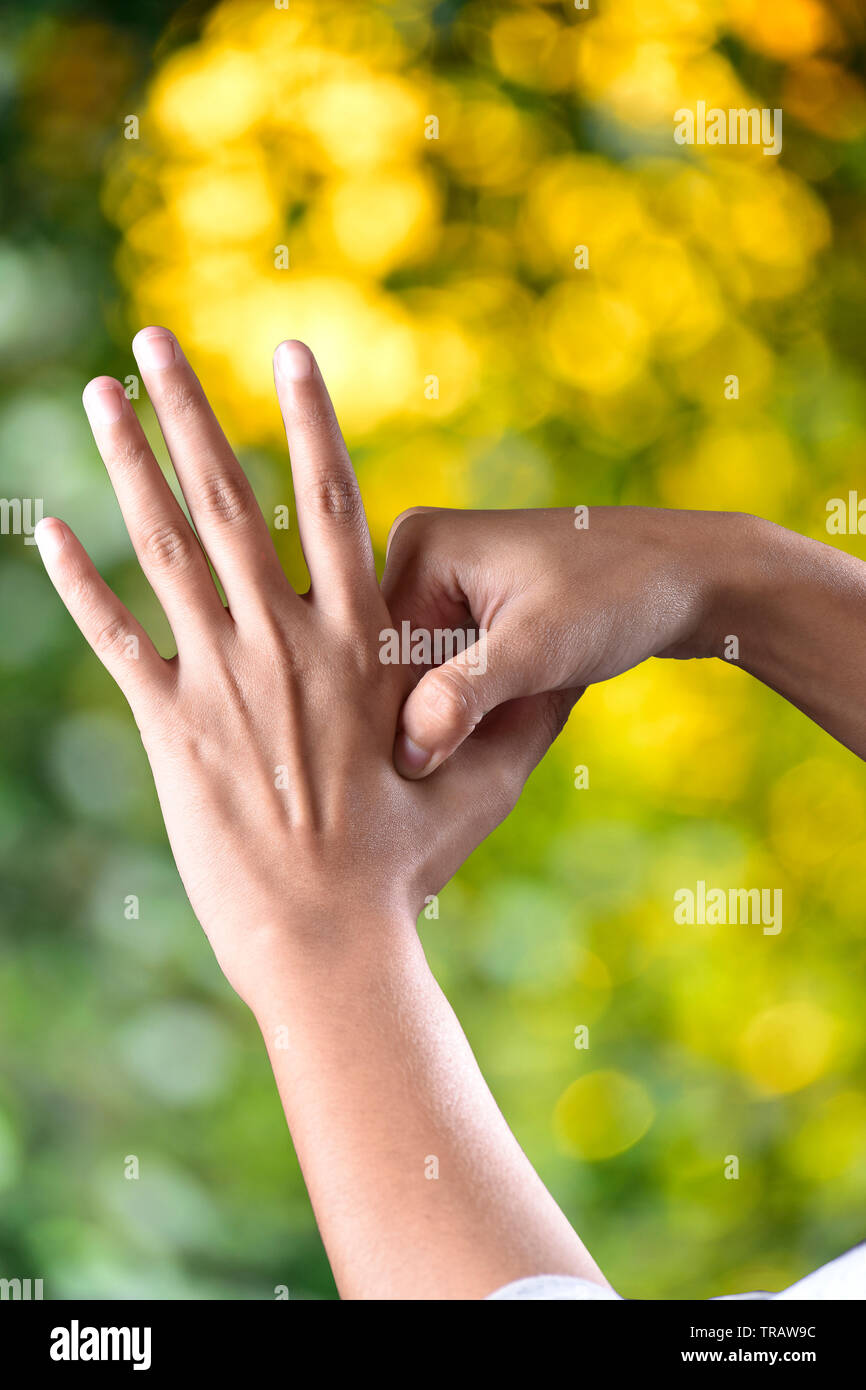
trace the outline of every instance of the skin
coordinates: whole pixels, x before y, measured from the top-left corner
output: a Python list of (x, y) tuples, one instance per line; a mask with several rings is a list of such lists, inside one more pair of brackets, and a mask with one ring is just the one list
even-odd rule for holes
[(860, 757), (866, 756), (866, 565), (852, 556), (753, 516), (628, 507), (592, 507), (586, 529), (576, 529), (572, 510), (461, 512), (417, 507), (401, 515), (391, 530), (383, 590), (396, 624), (408, 621), (413, 629), (484, 629), (485, 661), (468, 651), (425, 674), (405, 702), (394, 760), (405, 777), (419, 779), (441, 767), (492, 712), (540, 691), (559, 691), (573, 699), (588, 685), (619, 675), (649, 657), (725, 658), (729, 636), (739, 639), (739, 665), (792, 702)]
[[(414, 924), (426, 901), (513, 806), (526, 777), (560, 726), (571, 700), (555, 693), (509, 704), (431, 781), (401, 779), (391, 760), (399, 711), (411, 683), (405, 668), (381, 663), (379, 633), (392, 622), (378, 583), (357, 483), (321, 375), (307, 347), (289, 341), (275, 353), (275, 379), (289, 444), (299, 528), (312, 586), (302, 597), (288, 585), (254, 496), (176, 339), (164, 328), (148, 328), (132, 344), (194, 524), (175, 500), (118, 382), (99, 377), (84, 390), (85, 407), (139, 561), (172, 626), (178, 654), (167, 661), (98, 574), (72, 530), (54, 517), (41, 522), (35, 535), (48, 573), (69, 612), (131, 705), (151, 767), (171, 846), (190, 901), (225, 975), (260, 1023), (304, 1176), (341, 1295), (350, 1298), (476, 1298), (515, 1278), (549, 1271), (605, 1279), (519, 1148), (486, 1086), (460, 1026), (426, 965)], [(208, 561), (227, 595), (222, 604)]]
[[(275, 379), (289, 443), (298, 522), (312, 587), (298, 596), (283, 575), (263, 516), (179, 346), (167, 329), (139, 333), (134, 349), (192, 519), (189, 523), (161, 473), (119, 383), (101, 377), (87, 386), (84, 403), (139, 560), (172, 626), (178, 654), (167, 661), (103, 581), (68, 526), (48, 517), (35, 532), (48, 573), (73, 618), (125, 695), (142, 734), (180, 876), (223, 972), (258, 1020), (339, 1292), (347, 1298), (480, 1298), (512, 1280), (547, 1272), (607, 1281), (525, 1157), (493, 1100), (458, 1022), (427, 967), (414, 924), (425, 902), (507, 813), (584, 686), (626, 670), (648, 656), (721, 657), (727, 634), (740, 636), (741, 663), (863, 756), (866, 565), (751, 517), (593, 508), (588, 531), (575, 531), (572, 512), (404, 514), (392, 535), (384, 586), (379, 589), (357, 483), (323, 382), (308, 348), (287, 342), (275, 354)], [(405, 620), (427, 628), (480, 625), (489, 631), (486, 671), (459, 660), (421, 677), (380, 660), (380, 632)], [(423, 764), (405, 767), (407, 733), (423, 747)], [(228, 598), (223, 606), (208, 561)]]

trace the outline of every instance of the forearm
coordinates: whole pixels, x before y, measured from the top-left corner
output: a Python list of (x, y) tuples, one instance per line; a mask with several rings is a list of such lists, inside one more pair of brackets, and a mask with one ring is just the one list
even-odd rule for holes
[(739, 638), (739, 665), (777, 691), (860, 757), (866, 755), (866, 564), (834, 548), (756, 518), (743, 518), (739, 556), (728, 566), (714, 637), (715, 650), (720, 654), (728, 634)]
[(275, 972), (267, 996), (256, 1008), (292, 1136), (339, 1290), (344, 1298), (421, 1299), (480, 1298), (511, 1280), (550, 1271), (606, 1281), (522, 1152), (488, 1090), (461, 1027), (428, 968), (413, 924), (407, 921), (385, 931), (354, 925), (349, 945), (333, 945)]

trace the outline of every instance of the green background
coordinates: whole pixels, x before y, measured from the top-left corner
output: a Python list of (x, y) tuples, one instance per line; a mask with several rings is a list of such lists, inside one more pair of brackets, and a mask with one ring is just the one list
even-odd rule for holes
[[(861, 484), (864, 437), (864, 29), (855, 7), (812, 0), (601, 4), (291, 3), (291, 10), (230, 0), (221, 5), (8, 5), (0, 25), (4, 229), (0, 246), (0, 444), (3, 496), (39, 498), (74, 527), (108, 579), (168, 651), (168, 630), (138, 572), (79, 401), (89, 376), (134, 374), (130, 336), (148, 321), (177, 330), (268, 510), (292, 498), (270, 379), (270, 351), (283, 336), (307, 338), (323, 364), (360, 478), (380, 559), (391, 517), (413, 502), (502, 507), (616, 502), (751, 510), (866, 557), (862, 535), (827, 536), (826, 504)], [(866, 850), (866, 801), (861, 765), (794, 710), (731, 667), (652, 663), (586, 695), (513, 814), (441, 895), (439, 920), (421, 923), (431, 960), (516, 1135), (615, 1286), (628, 1297), (694, 1297), (785, 1285), (866, 1236), (862, 869)], [(168, 849), (144, 754), (126, 705), (79, 636), (22, 536), (0, 536), (2, 935), (0, 953), (0, 1277), (44, 1278), (46, 1297), (270, 1298), (280, 1284), (300, 1298), (336, 1296), (254, 1023), (223, 981), (184, 898)], [(697, 102), (784, 109), (784, 152), (674, 145), (673, 111)], [(676, 926), (672, 893), (703, 879), (714, 886), (782, 887), (784, 928)], [(305, 582), (294, 535), (279, 540), (292, 578)], [(140, 920), (123, 917), (127, 894), (140, 897)], [(140, 1161), (138, 1181), (124, 1178), (127, 1155)]]

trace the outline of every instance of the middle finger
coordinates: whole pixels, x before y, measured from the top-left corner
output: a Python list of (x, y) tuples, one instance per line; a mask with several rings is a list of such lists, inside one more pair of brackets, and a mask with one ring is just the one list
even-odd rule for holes
[(224, 589), (233, 618), (264, 603), (268, 605), (291, 594), (266, 523), (251, 486), (226, 439), (197, 378), (173, 334), (164, 328), (148, 327), (135, 335), (133, 350), (158, 419), (176, 473), (199, 537)]

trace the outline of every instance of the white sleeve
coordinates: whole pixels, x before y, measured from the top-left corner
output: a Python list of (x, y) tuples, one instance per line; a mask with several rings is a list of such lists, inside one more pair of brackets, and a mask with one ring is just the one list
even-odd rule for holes
[(862, 1244), (802, 1278), (793, 1285), (779, 1292), (763, 1291), (724, 1296), (711, 1301), (758, 1300), (834, 1300), (856, 1301), (866, 1300), (866, 1245)]
[[(862, 1244), (779, 1293), (758, 1292), (724, 1296), (710, 1301), (759, 1300), (866, 1300), (866, 1244)], [(584, 1279), (557, 1275), (543, 1275), (515, 1281), (488, 1295), (488, 1300), (526, 1300), (547, 1301), (551, 1300), (622, 1301), (621, 1296), (612, 1289)]]
[(866, 1245), (860, 1245), (799, 1281), (775, 1296), (777, 1299), (788, 1300), (810, 1299), (819, 1300), (866, 1300)]
[(619, 1296), (611, 1288), (580, 1278), (552, 1275), (546, 1275), (527, 1278), (510, 1283), (487, 1296), (489, 1300), (606, 1300), (621, 1301)]

